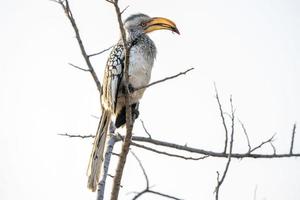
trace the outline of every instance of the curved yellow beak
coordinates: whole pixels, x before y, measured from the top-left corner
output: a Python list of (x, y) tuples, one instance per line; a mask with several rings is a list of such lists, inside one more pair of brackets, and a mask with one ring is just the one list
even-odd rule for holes
[(147, 33), (157, 30), (169, 30), (178, 34), (180, 34), (178, 29), (177, 28), (175, 23), (170, 20), (166, 18), (158, 17), (154, 17), (149, 21), (147, 22), (145, 27), (144, 32)]

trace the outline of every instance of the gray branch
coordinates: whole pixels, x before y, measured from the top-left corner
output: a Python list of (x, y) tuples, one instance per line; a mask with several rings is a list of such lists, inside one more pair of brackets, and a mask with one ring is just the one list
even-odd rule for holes
[[(212, 157), (224, 158), (228, 158), (229, 154), (228, 153), (212, 151), (211, 150), (207, 150), (195, 147), (190, 147), (186, 145), (182, 145), (174, 143), (164, 141), (151, 138), (147, 137), (137, 136), (133, 136), (131, 141), (146, 143), (158, 146), (167, 147), (169, 148), (197, 154), (204, 155)], [(232, 153), (231, 156), (233, 158), (240, 159), (247, 158), (264, 159), (283, 158), (296, 157), (300, 157), (300, 153), (292, 153), (294, 154), (286, 153), (264, 154), (252, 153), (249, 152), (245, 153)], [(81, 135), (63, 134), (59, 134), (62, 136), (66, 136), (72, 138), (88, 138), (95, 137), (92, 135)], [(122, 139), (125, 136), (121, 136)], [(118, 141), (121, 140), (120, 138)]]
[(220, 176), (219, 172), (217, 172), (218, 176), (217, 177), (217, 185), (215, 189), (215, 199), (218, 200), (219, 194), (219, 192), (220, 188), (224, 181), (228, 171), (231, 161), (232, 152), (233, 148), (234, 136), (235, 117), (234, 112), (232, 101), (232, 97), (230, 97), (231, 111), (231, 135), (229, 151), (228, 159), (222, 176), (220, 180), (219, 176)]
[(84, 71), (89, 71), (91, 74), (93, 78), (99, 92), (101, 95), (101, 84), (90, 61), (89, 57), (86, 52), (85, 48), (80, 35), (79, 30), (72, 12), (70, 8), (68, 0), (52, 0), (52, 1), (57, 3), (60, 4), (70, 22), (72, 26), (76, 36), (77, 41), (81, 51), (81, 53), (88, 67), (88, 69), (86, 70), (82, 68), (76, 66), (76, 68), (80, 69)]
[(118, 140), (118, 137), (114, 134), (110, 134), (110, 136), (107, 143), (106, 153), (105, 154), (103, 166), (103, 171), (101, 179), (98, 185), (97, 198), (97, 200), (103, 200), (104, 198), (105, 185), (107, 176), (111, 176), (108, 173), (109, 166), (111, 158), (111, 154), (112, 155), (114, 154), (112, 152), (115, 144)]
[(135, 91), (147, 88), (152, 86), (166, 81), (172, 79), (176, 78), (182, 75), (187, 75), (185, 74), (192, 70), (195, 68), (190, 68), (186, 70), (186, 71), (178, 73), (178, 74), (167, 77), (157, 81), (155, 81), (147, 85), (136, 88), (134, 88), (134, 92)]
[(147, 175), (146, 171), (141, 161), (136, 154), (132, 151), (131, 152), (132, 154), (137, 161), (142, 171), (146, 181), (146, 188), (140, 192), (135, 195), (132, 200), (135, 200), (142, 196), (142, 195), (146, 193), (150, 193), (165, 197), (171, 199), (178, 200), (182, 200), (178, 198), (170, 195), (155, 191), (150, 189), (149, 179)]
[(228, 131), (225, 119), (224, 114), (221, 103), (219, 97), (217, 88), (215, 82), (214, 85), (215, 91), (215, 95), (219, 108), (220, 114), (222, 121), (223, 126), (225, 131), (225, 138), (224, 151), (222, 152), (226, 153), (227, 149), (228, 137)]
[(244, 124), (243, 124), (241, 120), (239, 120), (239, 122), (241, 125), (244, 133), (246, 137), (248, 148), (248, 152), (250, 152), (252, 148), (251, 147), (250, 140), (246, 129)]
[(296, 122), (293, 127), (292, 136), (290, 149), (290, 153), (292, 156), (293, 152), (294, 141), (296, 130)]

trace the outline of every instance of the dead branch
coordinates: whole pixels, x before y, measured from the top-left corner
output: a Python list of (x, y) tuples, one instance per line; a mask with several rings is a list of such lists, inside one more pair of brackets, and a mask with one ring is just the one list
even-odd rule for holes
[(129, 151), (129, 147), (131, 142), (132, 132), (134, 121), (131, 116), (132, 116), (132, 113), (131, 106), (129, 106), (129, 87), (128, 89), (129, 81), (129, 76), (128, 72), (129, 62), (130, 57), (129, 56), (130, 48), (127, 44), (126, 37), (126, 33), (123, 24), (121, 14), (122, 16), (122, 14), (118, 5), (118, 0), (107, 0), (108, 2), (113, 4), (117, 17), (122, 40), (125, 52), (125, 57), (123, 73), (125, 80), (124, 87), (125, 85), (125, 94), (126, 116), (126, 133), (122, 147), (122, 148), (117, 166), (116, 173), (113, 182), (112, 190), (111, 195), (111, 200), (117, 200), (119, 195), (120, 185), (126, 160), (127, 155)]
[(75, 68), (85, 72), (90, 72), (90, 70), (89, 69), (85, 69), (75, 65), (71, 63), (67, 63), (70, 65)]
[(215, 199), (218, 200), (219, 192), (219, 190), (221, 186), (224, 181), (228, 171), (231, 162), (232, 148), (233, 150), (234, 134), (235, 118), (233, 106), (232, 101), (232, 97), (230, 97), (231, 113), (231, 135), (229, 151), (228, 159), (222, 176), (220, 180), (219, 177), (219, 172), (217, 172), (218, 176), (217, 177), (217, 185), (215, 189)]
[(207, 155), (199, 157), (189, 157), (176, 154), (166, 152), (162, 151), (160, 151), (156, 149), (149, 147), (133, 142), (131, 142), (131, 146), (132, 145), (136, 147), (144, 149), (150, 151), (163, 155), (169, 156), (171, 157), (175, 157), (187, 160), (199, 160), (204, 159), (210, 156)]
[(292, 136), (290, 148), (290, 154), (294, 154), (293, 153), (294, 139), (296, 131), (296, 122), (293, 126)]
[(140, 192), (135, 195), (132, 200), (135, 200), (142, 196), (142, 195), (146, 193), (150, 193), (165, 197), (171, 199), (180, 200), (179, 198), (169, 195), (159, 192), (155, 191), (150, 189), (149, 183), (149, 179), (147, 175), (146, 171), (141, 161), (136, 154), (132, 151), (130, 151), (134, 157), (137, 161), (142, 171), (145, 178), (146, 184), (146, 188)]
[(113, 151), (114, 146), (118, 139), (118, 138), (114, 133), (110, 134), (107, 144), (106, 151), (104, 159), (103, 167), (103, 171), (101, 179), (98, 185), (97, 198), (97, 200), (102, 200), (104, 199), (105, 185), (107, 176), (114, 178), (114, 176), (109, 175), (108, 172), (111, 156), (112, 155), (113, 155), (112, 151)]
[[(272, 137), (265, 141), (264, 141), (259, 145), (250, 150), (250, 153), (254, 152), (255, 150), (259, 149), (263, 146), (268, 143), (272, 143), (272, 141), (273, 141), (276, 134), (275, 133)], [(275, 148), (274, 145), (273, 147)]]
[(88, 58), (99, 55), (109, 50), (113, 47), (113, 45), (99, 52), (88, 55)]
[(134, 91), (135, 91), (147, 88), (152, 86), (166, 81), (172, 79), (179, 77), (177, 76), (185, 75), (190, 71), (194, 69), (195, 68), (190, 68), (186, 70), (186, 71), (178, 73), (178, 74), (167, 77), (157, 81), (155, 81), (147, 85), (135, 88), (134, 87)]
[(129, 7), (129, 5), (128, 5), (120, 12), (121, 16)]
[(83, 138), (81, 139), (89, 138), (93, 138), (96, 136), (94, 135), (84, 135), (76, 134), (78, 135), (74, 134), (70, 134), (67, 133), (63, 134), (57, 134), (61, 136), (66, 136), (72, 138)]
[(149, 180), (146, 172), (141, 161), (133, 151), (130, 151), (131, 153), (137, 161), (140, 167), (141, 168), (146, 181), (146, 188), (149, 188)]
[(89, 57), (86, 52), (85, 48), (80, 35), (78, 27), (74, 18), (71, 10), (69, 4), (68, 0), (52, 0), (52, 1), (57, 3), (60, 4), (70, 22), (72, 26), (76, 36), (77, 41), (81, 51), (82, 56), (83, 56), (86, 63), (88, 67), (88, 70), (91, 74), (93, 78), (99, 92), (101, 95), (101, 84), (98, 78), (90, 61)]
[[(132, 136), (132, 141), (138, 142), (142, 142), (151, 144), (159, 146), (168, 147), (173, 149), (180, 150), (192, 153), (195, 153), (203, 155), (212, 156), (210, 157), (228, 158), (229, 154), (228, 153), (212, 151), (193, 147), (190, 147), (185, 145), (181, 145), (164, 141), (158, 140), (152, 138), (137, 136)], [(246, 152), (248, 153), (232, 153), (230, 157), (239, 159), (246, 158), (250, 158), (263, 159), (270, 158), (268, 159), (277, 158), (299, 157), (300, 157), (300, 153), (295, 153), (291, 154), (287, 153), (277, 154), (260, 154), (250, 153)]]
[(258, 189), (256, 184), (254, 191), (253, 200), (256, 200), (257, 198), (257, 189)]
[(228, 131), (225, 119), (224, 114), (221, 103), (219, 97), (217, 88), (215, 82), (214, 85), (215, 91), (215, 95), (219, 108), (220, 114), (222, 121), (223, 126), (225, 131), (225, 138), (224, 151), (222, 152), (226, 153), (227, 149), (228, 137)]
[(270, 144), (273, 150), (273, 155), (276, 155), (276, 149), (271, 140)]
[[(197, 154), (204, 155), (212, 157), (224, 158), (228, 158), (229, 154), (228, 153), (212, 151), (194, 147), (190, 147), (186, 145), (182, 145), (174, 143), (164, 141), (151, 138), (147, 137), (137, 136), (133, 136), (131, 141), (146, 143), (158, 146), (167, 147), (169, 148)], [(240, 159), (247, 158), (264, 159), (285, 158), (296, 157), (300, 157), (300, 153), (285, 153), (277, 154), (276, 152), (271, 154), (264, 154), (252, 153), (248, 152), (246, 153), (232, 153), (231, 156), (233, 158)], [(80, 138), (88, 138), (95, 137), (92, 135), (86, 135), (88, 136), (83, 135), (61, 134), (58, 135), (70, 137), (71, 138), (73, 138), (79, 137)], [(120, 136), (120, 140), (125, 137), (124, 136)]]
[(252, 151), (251, 150), (251, 146), (249, 137), (246, 129), (245, 126), (239, 118), (239, 122), (242, 127), (244, 133), (246, 137), (248, 148), (248, 152)]
[(146, 128), (144, 123), (143, 120), (140, 120), (142, 125), (145, 132), (149, 137), (150, 139), (151, 137), (151, 135)]

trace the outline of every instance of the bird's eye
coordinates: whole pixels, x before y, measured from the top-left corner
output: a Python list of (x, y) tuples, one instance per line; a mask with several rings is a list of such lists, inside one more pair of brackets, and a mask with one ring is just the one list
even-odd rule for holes
[(142, 27), (145, 27), (146, 25), (145, 21), (144, 23), (143, 21), (141, 24)]

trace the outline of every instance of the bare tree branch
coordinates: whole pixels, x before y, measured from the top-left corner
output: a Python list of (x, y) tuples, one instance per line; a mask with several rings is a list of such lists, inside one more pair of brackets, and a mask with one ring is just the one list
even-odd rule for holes
[(195, 158), (197, 157), (189, 157), (176, 154), (174, 154), (162, 151), (157, 150), (153, 148), (148, 147), (134, 142), (131, 142), (131, 145), (150, 151), (163, 155), (169, 156), (171, 157), (175, 157), (187, 160), (199, 160), (204, 159), (210, 156), (207, 155), (199, 157)]
[[(194, 147), (190, 147), (186, 145), (182, 145), (178, 144), (155, 139), (147, 137), (137, 136), (133, 136), (131, 141), (147, 143), (159, 146), (166, 147), (173, 149), (180, 150), (192, 153), (209, 156), (212, 157), (224, 158), (228, 158), (229, 154), (228, 153), (212, 151)], [(246, 153), (232, 153), (231, 156), (233, 158), (240, 159), (247, 158), (264, 159), (283, 158), (296, 157), (300, 157), (300, 153), (292, 153), (294, 154), (287, 153), (283, 153), (279, 154), (275, 153), (269, 154), (257, 154), (248, 152)], [(58, 135), (74, 138), (78, 137), (79, 138), (91, 138), (95, 136), (93, 135), (80, 135), (64, 134), (60, 134)], [(122, 137), (117, 141), (121, 141), (124, 136), (119, 136)]]
[(68, 63), (68, 64), (77, 69), (81, 70), (85, 72), (90, 72), (90, 70), (89, 69), (85, 69), (75, 65), (71, 63)]
[[(109, 176), (108, 172), (111, 156), (112, 154), (113, 156), (112, 150), (113, 152), (113, 148), (118, 139), (118, 137), (114, 134), (110, 134), (107, 144), (106, 151), (104, 159), (103, 167), (103, 171), (101, 179), (98, 185), (97, 198), (97, 200), (102, 200), (104, 199), (105, 185), (107, 176)], [(113, 175), (112, 178), (114, 178)]]
[(84, 135), (76, 134), (78, 135), (74, 134), (70, 134), (67, 133), (63, 134), (57, 134), (61, 136), (66, 136), (72, 138), (83, 138), (81, 139), (89, 138), (93, 138), (96, 136), (94, 135)]
[(257, 198), (257, 186), (256, 184), (254, 191), (254, 193), (253, 200), (256, 200)]
[(272, 137), (265, 141), (264, 141), (259, 145), (250, 150), (250, 154), (251, 153), (260, 148), (264, 145), (268, 143), (271, 143), (273, 141), (276, 134), (275, 133)]
[(273, 150), (273, 155), (276, 155), (276, 149), (273, 143), (272, 142), (271, 140), (270, 144)]
[(150, 189), (149, 183), (149, 179), (141, 161), (133, 151), (131, 151), (132, 154), (139, 164), (140, 168), (141, 168), (146, 181), (146, 188), (140, 192), (135, 195), (132, 200), (135, 200), (142, 196), (142, 195), (146, 193), (150, 193), (165, 197), (171, 199), (180, 200), (179, 198), (169, 195), (159, 192), (155, 191)]
[[(83, 56), (86, 63), (88, 67), (88, 70), (91, 74), (93, 78), (99, 92), (101, 95), (101, 84), (98, 78), (90, 61), (89, 57), (86, 52), (85, 48), (80, 35), (78, 27), (74, 18), (71, 10), (69, 4), (68, 0), (52, 0), (52, 1), (57, 3), (60, 4), (70, 22), (72, 26), (76, 36), (77, 41), (81, 51), (82, 56)], [(81, 68), (77, 67), (76, 68), (84, 70)], [(84, 71), (86, 71), (85, 69)]]
[(129, 107), (129, 90), (128, 86), (129, 82), (129, 76), (128, 72), (129, 60), (130, 59), (129, 54), (130, 50), (130, 46), (127, 45), (126, 37), (126, 33), (123, 24), (121, 16), (122, 15), (120, 9), (118, 5), (118, 0), (106, 0), (109, 2), (113, 4), (116, 12), (117, 17), (122, 40), (125, 52), (125, 57), (123, 75), (125, 80), (124, 82), (125, 90), (125, 94), (126, 116), (126, 133), (122, 147), (122, 148), (117, 166), (116, 173), (113, 182), (112, 190), (111, 195), (111, 200), (117, 200), (119, 195), (120, 185), (126, 160), (130, 145), (131, 142), (132, 132), (134, 121), (131, 116), (132, 116), (132, 110), (130, 105)]
[(135, 88), (134, 87), (134, 91), (135, 91), (147, 88), (152, 86), (163, 82), (171, 79), (177, 78), (178, 76), (185, 75), (190, 71), (194, 69), (195, 68), (190, 68), (186, 70), (186, 71), (178, 73), (178, 74), (167, 77), (157, 81), (155, 81), (147, 85)]
[(220, 180), (219, 177), (219, 172), (216, 173), (218, 173), (217, 180), (217, 185), (215, 191), (215, 199), (218, 200), (219, 194), (219, 190), (221, 186), (224, 181), (228, 171), (231, 161), (232, 152), (234, 139), (234, 132), (235, 118), (233, 106), (232, 101), (232, 97), (230, 97), (231, 111), (231, 136), (228, 159), (222, 176)]
[(146, 181), (146, 188), (149, 188), (149, 180), (145, 170), (143, 166), (141, 161), (133, 151), (130, 151), (133, 156), (134, 156), (138, 163), (140, 167), (141, 168)]
[(146, 128), (144, 123), (143, 120), (140, 120), (142, 124), (143, 128), (145, 132), (149, 137), (150, 139), (151, 137), (151, 135)]
[(296, 122), (293, 127), (292, 136), (290, 150), (290, 154), (294, 154), (293, 153), (294, 139), (296, 131)]
[[(229, 154), (228, 153), (211, 151), (193, 147), (189, 147), (185, 145), (181, 145), (164, 141), (153, 139), (154, 138), (151, 139), (147, 137), (136, 136), (132, 136), (132, 141), (139, 142), (143, 142), (160, 146), (167, 147), (174, 149), (195, 153), (203, 155), (212, 156), (210, 157), (228, 158)], [(290, 154), (288, 153), (284, 154), (265, 154), (245, 153), (232, 153), (230, 157), (239, 159), (246, 158), (258, 158), (262, 159), (269, 158), (269, 159), (276, 158), (298, 157), (300, 157), (300, 153), (296, 153)]]
[(240, 125), (241, 124), (243, 131), (246, 137), (248, 148), (248, 152), (252, 151), (251, 150), (251, 146), (249, 137), (246, 129), (244, 125), (240, 119), (239, 120)]
[(129, 5), (127, 5), (121, 12), (120, 14), (122, 15), (129, 7)]
[(113, 47), (113, 45), (99, 52), (88, 55), (89, 58), (95, 56), (99, 55), (109, 50)]
[(228, 137), (228, 131), (225, 119), (224, 114), (221, 103), (219, 97), (217, 88), (215, 82), (214, 85), (215, 91), (215, 95), (219, 108), (220, 114), (222, 121), (223, 126), (225, 131), (225, 138), (224, 151), (222, 152), (226, 153), (227, 149)]

